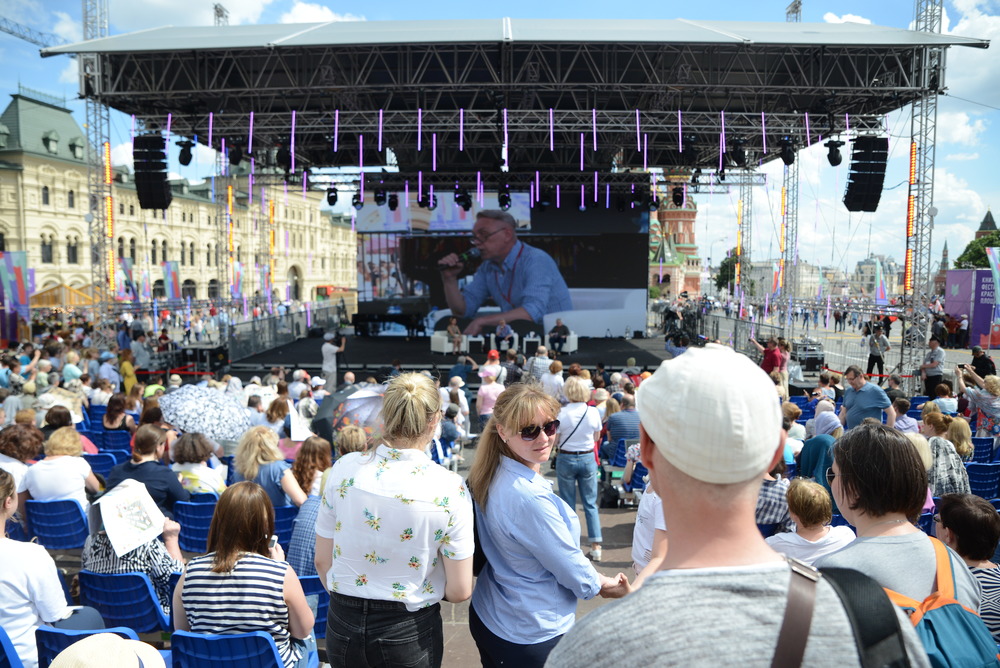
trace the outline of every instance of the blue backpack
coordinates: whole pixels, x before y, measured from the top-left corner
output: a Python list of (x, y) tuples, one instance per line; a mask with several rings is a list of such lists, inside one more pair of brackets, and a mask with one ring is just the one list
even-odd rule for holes
[(906, 611), (926, 651), (930, 664), (935, 668), (972, 668), (1000, 666), (996, 643), (987, 627), (978, 614), (962, 605), (955, 597), (956, 586), (948, 550), (942, 542), (930, 536), (935, 551), (937, 567), (935, 589), (927, 598), (919, 602), (886, 588), (886, 593), (892, 602)]

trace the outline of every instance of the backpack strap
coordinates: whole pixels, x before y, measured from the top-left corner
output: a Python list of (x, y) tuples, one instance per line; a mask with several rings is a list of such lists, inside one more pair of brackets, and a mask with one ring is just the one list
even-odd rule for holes
[[(947, 547), (938, 539), (934, 537), (929, 537), (935, 553), (936, 571), (935, 584), (931, 594), (950, 599), (955, 599), (956, 584), (950, 558)], [(914, 611), (909, 614), (911, 622), (915, 626), (921, 621), (925, 611), (923, 603), (914, 599), (905, 596), (893, 590), (885, 588), (886, 593), (891, 601), (897, 606)]]
[(802, 562), (792, 559), (788, 559), (791, 570), (786, 607), (774, 655), (771, 664), (772, 668), (796, 668), (802, 665), (814, 610), (816, 594), (816, 583), (820, 576), (816, 569)]
[(821, 574), (839, 596), (854, 632), (860, 663), (863, 668), (889, 667), (902, 668), (911, 666), (896, 613), (884, 590), (870, 577), (853, 569), (839, 568), (822, 568)]

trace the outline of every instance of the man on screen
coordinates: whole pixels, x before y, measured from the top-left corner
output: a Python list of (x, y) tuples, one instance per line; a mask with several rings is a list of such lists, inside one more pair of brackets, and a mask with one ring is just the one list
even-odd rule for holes
[[(446, 256), (439, 262), (447, 303), (456, 316), (474, 317), (463, 333), (478, 336), (485, 328), (494, 327), (502, 321), (529, 320), (540, 324), (547, 313), (573, 309), (570, 294), (555, 262), (545, 251), (528, 245), (518, 240), (515, 219), (509, 213), (498, 210), (485, 210), (478, 212), (472, 231), (472, 242), (483, 260), (470, 282), (461, 290), (458, 285), (458, 276), (465, 265), (454, 252)], [(486, 298), (491, 298), (502, 311), (475, 317)]]

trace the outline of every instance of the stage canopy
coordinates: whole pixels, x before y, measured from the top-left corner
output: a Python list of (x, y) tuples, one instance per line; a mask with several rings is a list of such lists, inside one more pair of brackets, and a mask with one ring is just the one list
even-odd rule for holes
[[(622, 183), (627, 170), (691, 168), (718, 169), (721, 165), (754, 164), (778, 158), (783, 147), (801, 147), (846, 132), (884, 131), (884, 115), (928, 94), (944, 90), (944, 51), (951, 46), (988, 47), (984, 40), (858, 24), (767, 23), (670, 20), (501, 20), (370, 22), (160, 28), (42, 50), (43, 55), (98, 53), (100, 71), (82, 73), (82, 93), (139, 119), (142, 128), (170, 133), (252, 153), (259, 167), (274, 164), (280, 146), (294, 152), (293, 174), (309, 167), (385, 165), (390, 148), (403, 178), (472, 187), (479, 173), (484, 183), (527, 187), (527, 183)], [(940, 64), (929, 77), (923, 65), (928, 58)]]

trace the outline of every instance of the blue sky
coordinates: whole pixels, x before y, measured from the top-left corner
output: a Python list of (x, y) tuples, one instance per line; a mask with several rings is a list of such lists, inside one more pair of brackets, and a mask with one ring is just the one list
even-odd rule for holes
[[(995, 40), (990, 50), (954, 48), (949, 51), (946, 81), (950, 94), (939, 103), (935, 204), (939, 210), (933, 234), (935, 263), (946, 239), (953, 259), (962, 251), (991, 205), (1000, 206), (1000, 182), (995, 175), (1000, 158), (1000, 5), (1000, 0), (945, 0), (945, 30), (954, 34)], [(222, 0), (230, 12), (230, 23), (310, 22), (332, 20), (400, 20), (513, 17), (518, 18), (639, 18), (711, 20), (783, 21), (788, 0), (716, 0), (710, 3), (577, 1), (572, 3), (509, 0), (500, 6), (465, 2), (420, 3), (386, 0), (377, 3), (286, 0)], [(849, 159), (836, 169), (828, 166), (822, 146), (800, 152), (800, 257), (806, 261), (850, 269), (870, 252), (887, 253), (902, 262), (905, 247), (904, 230), (910, 114), (908, 108), (890, 117), (891, 153), (881, 205), (875, 214), (849, 214), (841, 203)], [(65, 57), (41, 59), (34, 46), (0, 32), (0, 92), (15, 92), (18, 84), (73, 99), (77, 91), (74, 63)], [(212, 0), (109, 0), (112, 34), (165, 25), (212, 25)], [(804, 22), (859, 21), (907, 29), (913, 20), (914, 0), (803, 0)], [(77, 0), (2, 0), (0, 16), (73, 41), (80, 38), (81, 3)], [(735, 192), (731, 195), (700, 196), (697, 235), (705, 257), (714, 241), (716, 255), (735, 238)], [(754, 195), (755, 260), (776, 256), (781, 165), (779, 161), (764, 168), (774, 185)], [(129, 120), (118, 114), (112, 119), (112, 139), (117, 157), (128, 160)], [(198, 171), (184, 170), (187, 177), (203, 172), (213, 164), (206, 150), (196, 157)], [(78, 118), (82, 125), (82, 103), (72, 103)]]

